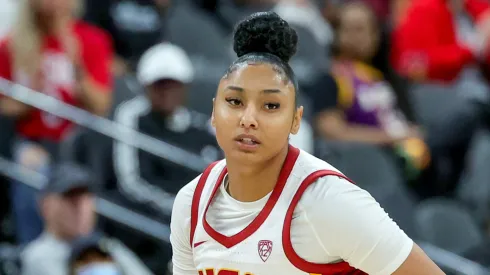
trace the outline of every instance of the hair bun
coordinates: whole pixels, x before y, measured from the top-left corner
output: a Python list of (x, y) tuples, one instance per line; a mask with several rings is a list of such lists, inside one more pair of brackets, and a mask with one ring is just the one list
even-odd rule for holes
[(280, 16), (274, 12), (260, 12), (258, 13), (254, 13), (237, 24), (234, 33), (234, 50), (238, 57), (254, 52), (261, 53), (268, 53), (276, 56), (287, 63), (296, 52), (298, 37), (296, 31), (284, 20)]

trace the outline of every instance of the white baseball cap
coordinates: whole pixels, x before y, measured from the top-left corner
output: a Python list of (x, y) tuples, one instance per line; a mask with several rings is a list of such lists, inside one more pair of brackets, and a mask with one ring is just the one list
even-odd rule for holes
[(150, 85), (158, 80), (167, 79), (175, 80), (186, 84), (192, 82), (194, 77), (194, 68), (188, 56), (183, 49), (175, 45), (168, 43), (160, 43), (148, 49), (142, 56), (138, 64), (137, 71), (137, 77), (139, 82), (144, 85)]

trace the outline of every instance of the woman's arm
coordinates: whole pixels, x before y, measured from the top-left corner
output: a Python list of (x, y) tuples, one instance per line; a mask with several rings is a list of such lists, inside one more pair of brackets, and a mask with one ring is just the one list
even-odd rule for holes
[(414, 245), (409, 255), (402, 265), (392, 274), (394, 275), (440, 275), (445, 274), (425, 253), (416, 243)]
[(317, 115), (316, 127), (320, 134), (327, 139), (340, 141), (353, 142), (358, 142), (379, 145), (391, 144), (396, 140), (378, 127), (350, 124), (346, 121), (342, 111), (343, 110), (335, 109), (326, 110)]
[(327, 139), (340, 141), (353, 142), (357, 142), (380, 145), (391, 144), (396, 140), (386, 132), (378, 127), (354, 124), (349, 123), (345, 118), (344, 113), (344, 109), (351, 105), (354, 97), (351, 85), (348, 84), (349, 80), (338, 76), (334, 77), (329, 74), (324, 74), (316, 79), (311, 88), (311, 95), (313, 102), (313, 110), (316, 115), (314, 125), (317, 132), (323, 137)]
[(28, 114), (32, 109), (32, 107), (11, 98), (0, 96), (0, 114), (10, 117), (22, 117)]
[(77, 71), (78, 85), (78, 98), (86, 109), (93, 113), (101, 116), (105, 115), (110, 106), (112, 97), (112, 72), (113, 52), (110, 38), (102, 30), (93, 28), (91, 39), (86, 40), (82, 46), (80, 60), (75, 60), (78, 69)]
[[(29, 113), (32, 108), (31, 107), (13, 99), (0, 94), (0, 114), (11, 117), (21, 117)], [(7, 42), (3, 41), (0, 41), (0, 78), (8, 80), (12, 80), (12, 65), (11, 54)]]

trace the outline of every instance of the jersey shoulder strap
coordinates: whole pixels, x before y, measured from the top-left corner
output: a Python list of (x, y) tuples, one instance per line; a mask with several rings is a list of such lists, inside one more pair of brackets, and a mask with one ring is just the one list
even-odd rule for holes
[(333, 170), (318, 170), (307, 176), (302, 182), (296, 192), (288, 208), (285, 219), (283, 228), (282, 241), (285, 254), (289, 261), (297, 268), (303, 271), (311, 274), (334, 275), (367, 275), (367, 274), (350, 266), (347, 262), (342, 261), (342, 262), (327, 264), (314, 263), (306, 261), (297, 254), (293, 247), (291, 239), (291, 227), (294, 211), (304, 193), (310, 185), (316, 182), (319, 178), (327, 176), (336, 176), (346, 180), (354, 184), (354, 182), (341, 173)]
[(209, 165), (204, 171), (201, 175), (198, 181), (198, 183), (194, 192), (191, 205), (191, 219), (190, 238), (190, 242), (191, 248), (193, 245), (193, 240), (198, 221), (198, 215), (201, 196), (208, 178), (212, 170), (216, 165), (220, 161), (216, 161)]

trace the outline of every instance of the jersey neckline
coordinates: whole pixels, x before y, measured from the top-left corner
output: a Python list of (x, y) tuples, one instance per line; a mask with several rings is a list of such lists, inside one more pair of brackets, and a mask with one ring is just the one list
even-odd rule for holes
[(273, 191), (267, 194), (263, 197), (257, 200), (249, 202), (244, 202), (237, 200), (231, 196), (228, 192), (225, 187), (226, 183), (227, 173), (220, 185), (219, 190), (220, 194), (216, 194), (223, 196), (224, 200), (228, 203), (232, 205), (231, 207), (234, 207), (234, 209), (239, 209), (245, 211), (256, 210), (260, 210), (265, 206)]
[(214, 189), (209, 198), (203, 214), (202, 221), (204, 229), (210, 237), (227, 248), (230, 248), (243, 241), (257, 231), (269, 216), (278, 200), (286, 184), (286, 183), (300, 153), (300, 150), (290, 145), (289, 146), (287, 155), (282, 167), (276, 184), (265, 205), (254, 220), (242, 230), (231, 236), (226, 236), (218, 232), (207, 222), (206, 217), (209, 208), (217, 192), (220, 188), (227, 173), (227, 168), (224, 167), (215, 183)]

